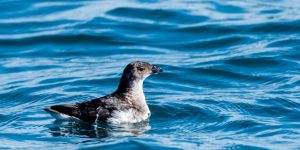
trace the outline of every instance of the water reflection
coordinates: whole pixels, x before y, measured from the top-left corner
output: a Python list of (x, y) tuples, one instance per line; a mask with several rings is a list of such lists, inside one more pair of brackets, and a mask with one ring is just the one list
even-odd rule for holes
[(51, 126), (49, 126), (50, 132), (54, 137), (63, 136), (77, 136), (81, 137), (98, 138), (102, 138), (118, 136), (147, 136), (143, 133), (151, 129), (151, 128), (149, 124), (149, 121), (139, 122), (140, 123), (128, 124), (130, 123), (116, 125), (103, 123), (91, 124), (84, 122), (75, 120), (61, 121), (55, 120)]

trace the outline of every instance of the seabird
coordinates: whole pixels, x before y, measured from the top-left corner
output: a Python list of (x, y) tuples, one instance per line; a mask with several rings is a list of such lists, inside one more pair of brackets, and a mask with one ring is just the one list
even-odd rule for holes
[(76, 118), (88, 122), (92, 123), (97, 122), (120, 123), (134, 123), (142, 121), (148, 119), (150, 115), (150, 111), (148, 106), (146, 102), (145, 96), (143, 90), (143, 81), (150, 75), (155, 73), (162, 72), (162, 69), (151, 64), (146, 62), (138, 61), (129, 63), (124, 70), (118, 86), (117, 90), (111, 94), (102, 97), (79, 103), (71, 104), (66, 104), (56, 105), (44, 109), (48, 112), (54, 117), (59, 120), (65, 119)]

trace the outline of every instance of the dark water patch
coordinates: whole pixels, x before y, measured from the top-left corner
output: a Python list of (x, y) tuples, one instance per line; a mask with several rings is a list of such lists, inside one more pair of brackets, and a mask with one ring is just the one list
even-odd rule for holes
[(54, 50), (49, 50), (49, 48), (46, 49), (42, 48), (37, 49), (31, 48), (27, 48), (30, 49), (31, 50), (28, 50), (22, 46), (23, 47), (15, 46), (18, 48), (16, 49), (12, 47), (6, 47), (4, 53), (3, 51), (1, 55), (0, 53), (0, 58), (7, 59), (20, 58), (18, 57), (22, 56), (22, 58), (29, 58), (27, 59), (40, 58), (47, 57), (47, 59), (54, 56), (57, 52)]
[[(244, 115), (249, 115), (265, 117), (272, 117), (272, 120), (292, 120), (298, 117), (299, 117), (299, 110), (293, 110), (283, 105), (273, 105), (275, 104), (271, 102), (273, 101), (269, 99), (270, 100), (264, 100), (269, 102), (268, 103), (266, 106), (266, 104), (262, 105), (262, 104), (253, 105), (245, 103), (234, 103), (235, 106), (238, 106), (238, 112)], [(231, 105), (233, 105), (232, 103)]]
[(65, 20), (42, 21), (44, 22), (34, 21), (10, 23), (0, 23), (0, 33), (11, 39), (13, 38), (8, 35), (16, 34), (12, 37), (16, 37), (16, 39), (21, 38), (22, 38), (22, 34), (26, 34), (29, 36), (33, 33), (45, 32), (54, 31), (60, 27), (58, 26), (67, 26), (68, 24), (72, 24), (76, 22), (73, 20), (63, 19)]
[(58, 82), (63, 82), (73, 80), (78, 78), (74, 77), (59, 77), (61, 78), (55, 77), (57, 78), (47, 79), (43, 80), (38, 83), (41, 84), (48, 84)]
[(277, 34), (294, 33), (299, 32), (300, 30), (300, 25), (299, 27), (300, 22), (298, 19), (297, 21), (285, 22), (270, 22), (262, 23), (250, 26), (247, 27), (249, 27), (248, 32), (251, 33), (260, 33)]
[(295, 135), (299, 133), (295, 132), (294, 132), (290, 130), (286, 130), (276, 129), (278, 130), (274, 130), (267, 133), (262, 133), (258, 135), (257, 136), (257, 137), (262, 138), (272, 136), (284, 135), (282, 136), (287, 135)]
[[(138, 48), (133, 47), (131, 48), (130, 46), (122, 48), (118, 48), (106, 46), (107, 47), (103, 49), (103, 48), (96, 46), (93, 48), (89, 48), (89, 50), (83, 50), (83, 48), (73, 48), (75, 49), (67, 48), (71, 50), (59, 51), (52, 54), (53, 57), (73, 57), (77, 56), (84, 57), (84, 56), (91, 57), (97, 57), (102, 56), (100, 57), (119, 55), (128, 55), (132, 54), (139, 55), (153, 55), (162, 54), (165, 52), (151, 50), (151, 48), (146, 48), (148, 47), (138, 49)], [(46, 57), (50, 55), (47, 55), (43, 57)]]
[(143, 23), (137, 22), (123, 21), (119, 21), (117, 24), (113, 25), (111, 25), (111, 28), (114, 28), (119, 31), (127, 32), (135, 34), (145, 34), (145, 33), (149, 34), (158, 33), (162, 32), (171, 28), (173, 26), (168, 25), (154, 24)]
[(221, 124), (217, 125), (219, 126), (218, 128), (224, 131), (233, 131), (246, 130), (250, 128), (255, 128), (255, 127), (260, 125), (260, 124), (254, 121), (250, 120), (236, 120), (232, 121), (228, 121), (224, 123), (226, 124)]
[(215, 7), (214, 10), (221, 13), (227, 13), (231, 14), (234, 13), (232, 14), (239, 13), (244, 13), (247, 11), (243, 8), (238, 6), (227, 4), (223, 4), (216, 2), (211, 1), (207, 1), (207, 3), (211, 4)]
[(170, 87), (166, 89), (164, 86), (166, 83), (167, 82), (160, 83), (148, 81), (147, 81), (143, 84), (146, 84), (144, 85), (150, 88), (154, 88), (154, 87), (156, 88), (168, 90), (172, 90), (181, 89), (176, 92), (176, 93), (179, 92), (189, 92), (190, 90), (199, 91), (199, 87), (196, 85), (188, 84), (180, 82), (178, 83), (169, 83), (169, 85)]
[[(67, 94), (70, 92), (67, 92), (65, 93), (56, 95), (51, 102), (52, 103), (48, 103), (44, 108), (57, 104), (66, 104), (66, 102), (71, 103), (81, 102), (89, 100), (96, 98), (92, 96), (87, 94), (85, 95), (80, 95), (75, 93), (70, 95), (71, 94)], [(75, 119), (71, 120), (72, 123), (74, 121), (79, 122), (77, 121), (81, 122), (78, 120)], [(68, 123), (70, 122), (67, 119), (66, 121), (62, 121)], [(59, 122), (61, 122), (61, 120), (56, 120)], [(44, 110), (43, 113), (46, 113)], [(87, 123), (83, 122), (81, 123), (85, 123), (85, 124)], [(67, 88), (66, 90), (68, 90)]]
[[(192, 123), (193, 122), (198, 122), (198, 120), (202, 120), (202, 121), (207, 123), (212, 122), (216, 122), (220, 121), (220, 122), (224, 121), (228, 118), (224, 116), (220, 116), (216, 111), (208, 109), (209, 108), (202, 108), (198, 107), (188, 104), (180, 104), (179, 106), (175, 105), (163, 105), (165, 106), (157, 105), (150, 105), (150, 109), (152, 110), (152, 114), (151, 117), (152, 117), (154, 121), (164, 122), (168, 120), (169, 118), (173, 118), (173, 121), (184, 122), (188, 120)], [(180, 110), (185, 110), (183, 111)]]
[(80, 29), (93, 30), (105, 29), (108, 30), (114, 26), (120, 25), (119, 24), (123, 21), (118, 20), (114, 20), (104, 17), (102, 17), (98, 16), (86, 22), (82, 22), (70, 27), (67, 27), (67, 29), (72, 29), (76, 28)]
[(274, 67), (278, 67), (281, 63), (280, 61), (274, 58), (266, 57), (262, 57), (258, 58), (233, 58), (225, 61), (225, 63), (232, 65), (243, 67), (256, 68), (265, 68)]
[[(273, 106), (273, 104), (284, 107), (285, 108), (293, 110), (300, 111), (300, 104), (299, 102), (284, 98), (273, 98), (275, 99), (271, 99), (271, 103)], [(264, 104), (262, 103), (267, 103), (267, 101), (266, 100), (262, 100), (261, 103)]]
[[(169, 106), (164, 106), (150, 105), (150, 109), (152, 110), (152, 117), (156, 119), (154, 120), (165, 120), (165, 121), (169, 119), (170, 118), (179, 119), (177, 120), (184, 119), (188, 119), (186, 118), (201, 116), (204, 112), (200, 109), (196, 107), (186, 105), (181, 105), (181, 108), (190, 108), (185, 110), (184, 112), (180, 111), (177, 110), (180, 108), (177, 108), (171, 105)], [(197, 114), (197, 116), (192, 116), (188, 114)]]
[[(225, 47), (235, 46), (237, 44), (244, 44), (242, 43), (251, 41), (251, 39), (246, 37), (223, 37), (225, 38), (211, 39), (207, 41), (201, 41), (193, 42), (187, 43), (189, 42), (180, 43), (177, 45), (174, 46), (176, 47), (188, 50), (193, 50), (197, 51), (198, 50), (215, 49), (219, 49)], [(181, 46), (178, 46), (179, 45)]]
[(26, 88), (22, 88), (6, 93), (2, 93), (0, 94), (1, 98), (1, 100), (0, 98), (2, 104), (7, 107), (12, 106), (14, 105), (9, 105), (7, 104), (16, 103), (24, 103), (20, 100), (24, 99), (24, 97), (27, 97), (29, 92), (30, 92), (30, 89)]
[(109, 11), (107, 14), (117, 16), (119, 16), (131, 18), (145, 19), (150, 20), (157, 22), (168, 22), (180, 24), (186, 24), (199, 23), (208, 20), (209, 18), (205, 16), (198, 16), (200, 15), (194, 16), (185, 12), (186, 11), (159, 9), (148, 9), (136, 8), (124, 7), (122, 8), (117, 8)]
[(119, 77), (110, 77), (112, 78), (98, 79), (84, 79), (72, 81), (72, 85), (88, 85), (90, 84), (95, 85), (108, 84), (114, 82), (119, 81)]
[[(7, 18), (12, 17), (16, 14), (14, 13), (11, 12), (20, 12), (18, 11), (23, 10), (27, 8), (31, 5), (30, 3), (22, 2), (21, 1), (16, 3), (12, 3), (7, 1), (2, 1), (0, 5), (0, 10), (1, 8), (2, 12), (0, 15), (1, 20), (3, 18)], [(10, 7), (7, 6), (9, 5)]]
[(277, 14), (282, 12), (282, 10), (278, 9), (271, 9), (267, 10), (263, 10), (259, 12), (262, 14)]
[(294, 53), (282, 55), (288, 59), (293, 59), (297, 60), (300, 59), (300, 52), (298, 55), (298, 52), (294, 52)]
[(79, 34), (75, 35), (51, 35), (36, 37), (23, 39), (21, 40), (9, 40), (1, 39), (0, 41), (0, 45), (5, 46), (19, 46), (39, 44), (63, 44), (61, 45), (70, 44), (80, 44), (84, 43), (104, 45), (128, 45), (132, 44), (132, 42), (124, 41), (117, 40), (110, 36), (111, 34), (108, 33), (104, 35), (96, 35), (98, 36), (92, 35)]
[(201, 25), (196, 26), (184, 27), (177, 28), (176, 27), (175, 32), (183, 33), (181, 34), (188, 33), (194, 34), (198, 35), (201, 35), (205, 37), (210, 36), (220, 36), (224, 35), (235, 34), (240, 32), (240, 30), (239, 28), (235, 28), (231, 26), (228, 26), (211, 24), (209, 25), (205, 25), (199, 26)]
[(268, 77), (257, 76), (253, 76), (245, 74), (237, 73), (229, 71), (231, 70), (226, 70), (211, 68), (194, 68), (190, 70), (195, 73), (205, 75), (212, 78), (220, 78), (232, 80), (243, 80), (251, 82), (258, 82), (267, 81), (271, 79)]
[(178, 87), (182, 87), (180, 89), (184, 91), (185, 91), (186, 87), (187, 89), (189, 88), (193, 89), (194, 88), (195, 90), (199, 88), (196, 87), (212, 87), (227, 88), (232, 86), (225, 83), (227, 82), (219, 80), (217, 83), (215, 79), (199, 76), (196, 78), (193, 76), (187, 74), (183, 76), (183, 75), (176, 74), (178, 75), (172, 74), (174, 75), (170, 74), (169, 75), (165, 75), (162, 77), (160, 77), (166, 81), (167, 81), (171, 78), (177, 82), (173, 84), (172, 82), (170, 85), (173, 85), (169, 87), (174, 90), (178, 89)]
[(14, 67), (2, 67), (3, 70), (1, 70), (7, 73), (13, 73), (22, 72), (29, 71), (33, 72), (34, 71), (38, 71), (42, 70), (51, 69), (59, 67), (58, 65), (41, 65), (37, 66), (32, 66), (24, 67), (26, 66)]
[(8, 117), (2, 118), (0, 118), (0, 122), (1, 120), (0, 124), (0, 128), (1, 130), (5, 130), (5, 129), (10, 127), (8, 126), (12, 124), (19, 119), (21, 118), (19, 117), (15, 117), (17, 116), (9, 118)]

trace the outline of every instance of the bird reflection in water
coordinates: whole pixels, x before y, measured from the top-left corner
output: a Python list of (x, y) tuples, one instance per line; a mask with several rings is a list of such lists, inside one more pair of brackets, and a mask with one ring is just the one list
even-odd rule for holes
[(125, 136), (136, 136), (140, 137), (147, 136), (143, 133), (151, 129), (150, 125), (148, 120), (146, 121), (141, 122), (132, 124), (134, 123), (115, 124), (99, 123), (95, 124), (91, 124), (81, 121), (73, 120), (63, 121), (55, 120), (53, 124), (49, 127), (51, 135), (56, 137), (61, 136), (76, 136), (94, 138), (104, 138), (108, 137)]

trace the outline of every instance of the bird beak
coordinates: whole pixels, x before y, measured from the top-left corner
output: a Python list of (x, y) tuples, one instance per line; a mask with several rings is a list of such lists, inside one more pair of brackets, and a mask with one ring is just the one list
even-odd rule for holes
[(163, 72), (163, 70), (161, 68), (154, 66), (152, 68), (152, 73), (156, 73)]

